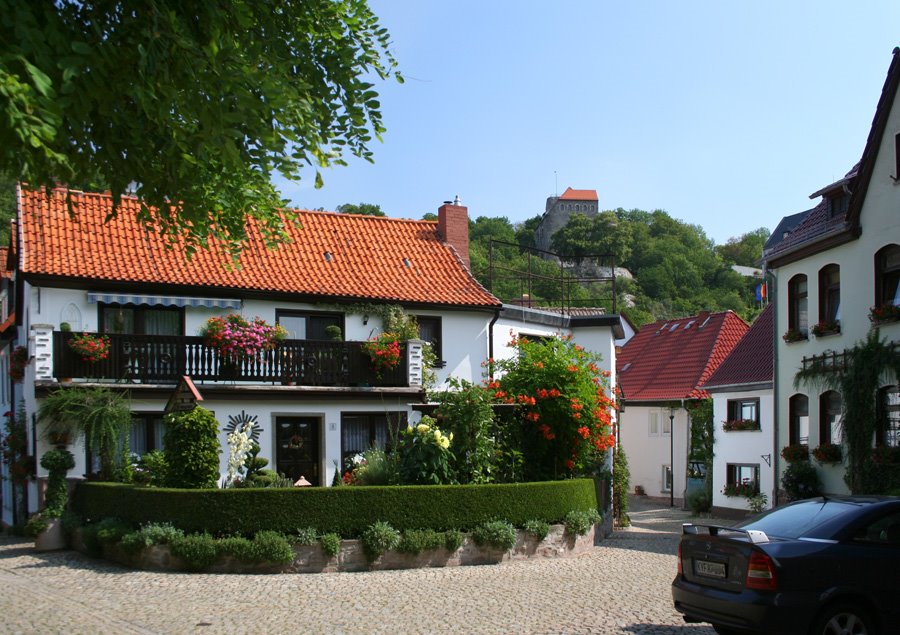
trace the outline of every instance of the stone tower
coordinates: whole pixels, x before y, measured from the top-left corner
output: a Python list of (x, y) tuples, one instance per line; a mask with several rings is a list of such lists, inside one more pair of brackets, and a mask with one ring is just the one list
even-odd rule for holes
[(535, 243), (538, 248), (546, 251), (550, 251), (551, 238), (555, 232), (565, 226), (573, 214), (582, 214), (593, 218), (598, 212), (598, 198), (596, 190), (576, 190), (568, 187), (562, 195), (547, 198), (545, 211), (539, 224), (535, 231)]

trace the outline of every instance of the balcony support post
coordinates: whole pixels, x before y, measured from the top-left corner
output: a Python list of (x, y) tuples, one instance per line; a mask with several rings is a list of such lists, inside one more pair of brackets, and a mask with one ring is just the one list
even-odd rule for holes
[(423, 386), (424, 374), (424, 363), (423, 350), (425, 342), (422, 340), (415, 339), (407, 341), (407, 358), (408, 380), (408, 386), (413, 387), (419, 387)]
[(35, 380), (53, 380), (53, 325), (45, 324), (35, 324), (30, 327), (29, 346), (29, 353), (33, 356), (35, 364)]

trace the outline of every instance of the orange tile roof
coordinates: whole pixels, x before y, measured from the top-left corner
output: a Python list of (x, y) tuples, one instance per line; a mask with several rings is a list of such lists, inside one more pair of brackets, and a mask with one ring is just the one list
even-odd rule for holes
[(598, 197), (596, 190), (576, 190), (570, 187), (568, 187), (564, 193), (560, 197), (561, 200), (577, 200), (582, 201), (586, 200), (597, 201)]
[(0, 278), (12, 278), (12, 271), (8, 270), (7, 263), (9, 255), (9, 247), (0, 247)]
[(291, 242), (276, 249), (267, 249), (251, 221), (248, 227), (248, 237), (238, 268), (228, 268), (229, 257), (221, 245), (211, 243), (209, 250), (198, 250), (189, 261), (178, 247), (169, 250), (158, 234), (146, 232), (135, 218), (140, 205), (135, 198), (123, 197), (117, 217), (104, 223), (113, 206), (110, 194), (72, 192), (74, 219), (67, 212), (65, 189), (55, 189), (49, 194), (23, 188), (19, 204), (22, 243), (17, 262), (22, 273), (65, 278), (76, 278), (115, 283), (146, 283), (209, 288), (218, 292), (247, 290), (362, 301), (368, 300), (476, 307), (497, 307), (501, 303), (477, 283), (452, 249), (439, 239), (435, 221), (418, 221), (287, 209), (284, 215), (297, 217), (302, 226), (286, 223)]
[(732, 311), (716, 313), (703, 313), (693, 316), (647, 324), (623, 347), (617, 357), (617, 380), (627, 402), (642, 401), (659, 401), (706, 398), (710, 395), (701, 387), (737, 344), (750, 327)]

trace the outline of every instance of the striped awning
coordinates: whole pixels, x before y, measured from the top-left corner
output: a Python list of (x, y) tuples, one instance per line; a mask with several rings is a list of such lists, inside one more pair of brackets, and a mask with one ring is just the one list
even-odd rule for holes
[(235, 299), (175, 296), (165, 296), (134, 294), (121, 294), (88, 292), (88, 303), (125, 304), (160, 306), (195, 307), (234, 309), (241, 310), (241, 300)]

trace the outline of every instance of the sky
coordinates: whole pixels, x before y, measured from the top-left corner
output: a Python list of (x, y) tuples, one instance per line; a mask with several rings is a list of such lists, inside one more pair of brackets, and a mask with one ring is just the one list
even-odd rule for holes
[(771, 231), (782, 217), (811, 208), (810, 193), (842, 177), (861, 157), (894, 47), (900, 45), (900, 2), (735, 2), (563, 0), (369, 0), (369, 5), (390, 33), (404, 83), (377, 83), (386, 129), (382, 142), (373, 141), (374, 164), (350, 157), (347, 165), (323, 170), (324, 188), (314, 189), (314, 170), (308, 169), (300, 182), (275, 181), (285, 198), (298, 208), (332, 210), (344, 203), (374, 203), (392, 217), (417, 219), (458, 195), (472, 217), (505, 217), (515, 224), (544, 213), (546, 199), (569, 188), (597, 190), (600, 209), (663, 209), (676, 219), (700, 226), (717, 245), (763, 226)]

